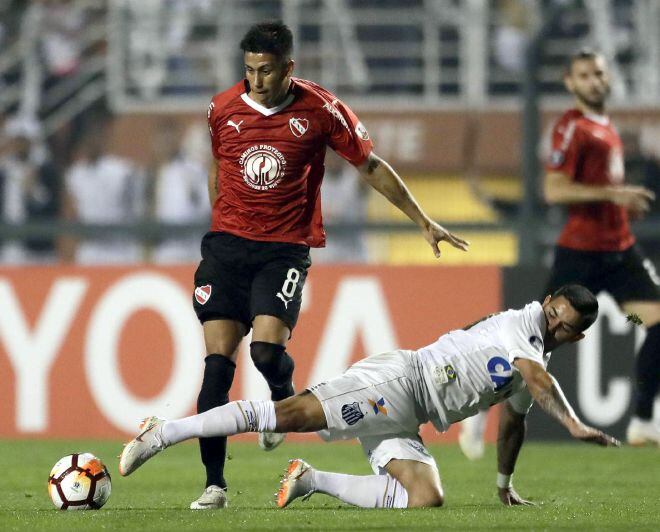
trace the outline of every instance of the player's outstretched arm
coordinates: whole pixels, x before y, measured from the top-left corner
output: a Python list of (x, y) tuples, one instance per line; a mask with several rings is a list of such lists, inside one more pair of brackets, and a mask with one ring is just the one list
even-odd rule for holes
[(597, 202), (610, 202), (622, 206), (635, 215), (639, 216), (645, 214), (649, 209), (649, 203), (655, 199), (654, 192), (642, 186), (623, 185), (615, 186), (587, 185), (574, 182), (568, 175), (557, 172), (548, 172), (544, 179), (544, 196), (547, 203), (552, 204), (563, 204)]
[(445, 241), (456, 248), (466, 252), (470, 243), (453, 234), (432, 220), (423, 211), (400, 177), (388, 163), (372, 152), (367, 159), (365, 163), (357, 168), (366, 182), (385, 197), (420, 227), (426, 240), (431, 246), (436, 257), (440, 257), (441, 252), (438, 245), (441, 241)]
[(533, 505), (533, 503), (520, 497), (513, 487), (512, 477), (517, 459), (525, 437), (526, 428), (525, 415), (515, 412), (508, 401), (504, 401), (500, 414), (497, 444), (498, 474), (497, 479), (498, 495), (502, 503), (507, 506), (518, 505)]
[(580, 440), (604, 446), (620, 446), (620, 442), (614, 438), (600, 431), (581, 422), (566, 399), (556, 380), (538, 363), (528, 359), (515, 359), (514, 364), (520, 372), (532, 397), (547, 413), (556, 419), (567, 428), (573, 437)]

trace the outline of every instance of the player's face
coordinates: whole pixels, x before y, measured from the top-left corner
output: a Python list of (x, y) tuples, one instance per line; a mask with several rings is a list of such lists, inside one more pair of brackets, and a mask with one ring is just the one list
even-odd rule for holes
[(256, 102), (268, 108), (277, 106), (283, 101), (287, 93), (294, 64), (292, 60), (287, 61), (270, 53), (264, 53), (244, 52), (245, 75), (250, 86), (250, 98)]
[(547, 328), (544, 340), (544, 347), (547, 352), (565, 343), (578, 341), (584, 337), (581, 330), (582, 318), (565, 297), (560, 296), (553, 299), (549, 296), (543, 301), (543, 308), (545, 315), (547, 324)]
[(568, 90), (583, 104), (595, 110), (602, 110), (610, 90), (609, 74), (604, 58), (597, 56), (593, 59), (584, 59), (576, 60), (572, 65), (570, 71), (564, 78), (565, 84)]

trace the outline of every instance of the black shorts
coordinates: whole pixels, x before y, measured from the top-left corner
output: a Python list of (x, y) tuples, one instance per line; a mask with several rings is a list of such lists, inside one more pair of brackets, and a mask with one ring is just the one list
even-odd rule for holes
[(218, 319), (227, 319), (243, 322), (249, 331), (255, 315), (270, 315), (281, 319), (291, 330), (295, 327), (300, 310), (303, 287), (311, 261), (308, 246), (296, 244), (255, 241), (220, 232), (209, 232), (202, 238), (201, 251), (202, 259), (195, 273), (195, 289), (193, 295), (193, 306), (200, 322)]
[(583, 251), (557, 246), (550, 278), (545, 295), (551, 294), (563, 285), (571, 283), (581, 284), (596, 294), (602, 291), (609, 292), (619, 304), (632, 301), (660, 301), (660, 280), (653, 264), (642, 252), (639, 246), (635, 245), (621, 252), (605, 252)]

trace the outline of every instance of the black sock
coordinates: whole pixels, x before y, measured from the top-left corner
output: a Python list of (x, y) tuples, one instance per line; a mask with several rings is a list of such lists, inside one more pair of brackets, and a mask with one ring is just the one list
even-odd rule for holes
[(651, 420), (653, 413), (653, 407), (656, 395), (657, 395), (660, 381), (660, 323), (648, 328), (646, 338), (637, 356), (635, 370), (636, 383), (635, 398), (635, 415), (643, 420)]
[[(228, 393), (233, 381), (236, 365), (228, 358), (219, 354), (211, 354), (206, 357), (204, 375), (202, 384), (197, 403), (197, 412), (201, 413), (228, 403)], [(226, 437), (199, 438), (201, 459), (206, 469), (206, 487), (216, 485), (222, 488), (228, 487), (224, 478), (224, 468), (226, 453), (227, 441)]]
[(293, 359), (287, 354), (284, 346), (272, 343), (255, 341), (250, 344), (250, 349), (251, 357), (256, 367), (264, 377), (271, 391), (271, 400), (278, 401), (294, 395), (294, 391), (292, 381), (292, 377), (295, 365)]

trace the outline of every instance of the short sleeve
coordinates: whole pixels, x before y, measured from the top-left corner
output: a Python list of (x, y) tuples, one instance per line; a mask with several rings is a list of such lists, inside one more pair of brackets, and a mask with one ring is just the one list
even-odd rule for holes
[(510, 363), (519, 358), (527, 359), (538, 363), (545, 367), (543, 355), (543, 335), (533, 315), (533, 310), (526, 308), (523, 312), (508, 316), (502, 325), (502, 341), (507, 352)]
[(567, 122), (561, 120), (554, 126), (551, 137), (551, 151), (546, 166), (547, 171), (558, 172), (567, 175), (575, 180), (576, 169), (580, 148), (580, 136), (579, 131), (576, 126), (576, 121), (572, 120)]
[(326, 102), (323, 106), (324, 110), (330, 114), (330, 126), (328, 144), (335, 152), (354, 166), (358, 166), (365, 162), (373, 148), (373, 144), (370, 138), (367, 130), (350, 108), (335, 98), (330, 102)]
[(212, 100), (208, 108), (207, 117), (209, 130), (211, 141), (212, 154), (215, 159), (219, 159), (218, 154), (220, 146), (219, 139), (216, 130), (215, 126), (216, 118), (216, 113), (215, 104)]
[(515, 412), (522, 415), (526, 415), (532, 407), (533, 403), (533, 399), (527, 388), (524, 389), (511, 396), (508, 400), (509, 404)]

